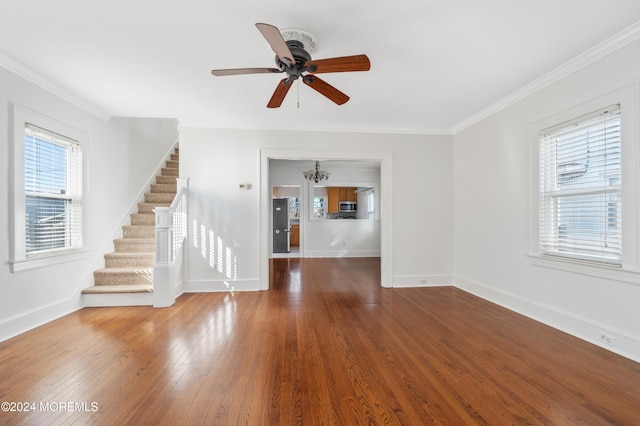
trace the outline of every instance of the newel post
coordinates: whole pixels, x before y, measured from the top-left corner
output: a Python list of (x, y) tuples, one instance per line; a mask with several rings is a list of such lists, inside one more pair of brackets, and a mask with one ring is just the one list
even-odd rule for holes
[(161, 307), (171, 306), (175, 301), (171, 289), (171, 271), (172, 251), (173, 247), (172, 240), (173, 225), (172, 224), (172, 215), (169, 207), (157, 207), (154, 209), (155, 215), (156, 256), (154, 271), (154, 307)]
[(172, 258), (172, 219), (169, 207), (157, 207), (154, 209), (155, 215), (155, 225), (156, 247), (156, 264), (169, 264)]

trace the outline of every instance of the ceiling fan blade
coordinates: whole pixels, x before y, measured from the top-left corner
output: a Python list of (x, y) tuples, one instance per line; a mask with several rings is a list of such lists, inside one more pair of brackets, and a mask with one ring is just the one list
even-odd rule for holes
[(238, 69), (216, 69), (210, 72), (215, 76), (241, 75), (248, 74), (274, 73), (279, 73), (284, 72), (276, 68), (242, 68)]
[(272, 25), (263, 23), (256, 23), (255, 25), (269, 44), (280, 60), (288, 65), (295, 63), (295, 60), (280, 31), (278, 28)]
[(345, 103), (349, 100), (349, 96), (348, 96), (329, 84), (322, 80), (316, 76), (307, 75), (303, 77), (303, 82), (318, 92), (337, 104), (341, 105)]
[(361, 55), (357, 55), (308, 61), (304, 66), (305, 70), (311, 73), (326, 73), (341, 72), (364, 71), (368, 71), (370, 68), (370, 63), (369, 58), (363, 54)]
[(282, 79), (274, 92), (267, 106), (269, 108), (276, 108), (280, 107), (286, 95), (290, 89), (293, 85), (293, 82), (286, 78)]

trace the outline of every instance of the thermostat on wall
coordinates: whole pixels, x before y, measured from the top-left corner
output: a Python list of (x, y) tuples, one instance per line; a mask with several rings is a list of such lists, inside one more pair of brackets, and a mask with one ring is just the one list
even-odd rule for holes
[(250, 190), (252, 187), (253, 186), (249, 183), (240, 183), (239, 185), (239, 189), (242, 190)]

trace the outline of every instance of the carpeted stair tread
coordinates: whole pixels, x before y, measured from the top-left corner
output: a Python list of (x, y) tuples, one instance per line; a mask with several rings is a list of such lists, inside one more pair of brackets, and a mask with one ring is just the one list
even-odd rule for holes
[(134, 213), (130, 215), (131, 223), (134, 226), (155, 226), (155, 213)]
[(156, 176), (156, 184), (176, 184), (176, 176), (165, 176), (160, 175)]
[(155, 213), (151, 210), (156, 207), (169, 207), (171, 203), (172, 202), (143, 202), (145, 201), (137, 203), (138, 209), (138, 213)]
[(133, 267), (128, 267), (104, 268), (95, 271), (95, 273), (100, 274), (105, 274), (124, 275), (132, 273), (143, 275), (149, 274), (153, 272), (153, 267), (143, 268), (137, 267)]
[(105, 254), (105, 267), (108, 268), (136, 267), (151, 268), (155, 265), (155, 253), (137, 252), (114, 252)]
[(119, 239), (115, 239), (114, 242), (115, 252), (119, 252), (140, 253), (140, 252), (155, 253), (155, 238), (121, 238)]
[(151, 225), (126, 225), (122, 227), (123, 233), (124, 238), (155, 238), (155, 226)]
[(153, 210), (157, 207), (169, 207), (170, 203), (155, 202), (151, 203), (143, 202), (141, 202), (137, 204), (139, 213), (154, 213)]
[(153, 284), (153, 267), (142, 268), (138, 267), (121, 267), (117, 268), (105, 268), (94, 271), (94, 286), (115, 285), (142, 285), (146, 284), (151, 285)]
[(174, 183), (166, 183), (162, 184), (158, 183), (154, 184), (151, 184), (151, 193), (171, 193), (175, 195), (177, 191), (177, 184), (174, 179)]
[(175, 193), (164, 192), (166, 193), (160, 192), (156, 193), (152, 192), (148, 192), (144, 194), (145, 203), (167, 203), (170, 205), (175, 197)]
[(155, 238), (119, 238), (114, 240), (114, 242), (123, 242), (131, 244), (145, 244), (151, 242), (151, 243), (155, 243)]
[(167, 167), (161, 169), (161, 171), (162, 175), (167, 176), (173, 176), (178, 177), (179, 175), (179, 169), (177, 168), (165, 168)]

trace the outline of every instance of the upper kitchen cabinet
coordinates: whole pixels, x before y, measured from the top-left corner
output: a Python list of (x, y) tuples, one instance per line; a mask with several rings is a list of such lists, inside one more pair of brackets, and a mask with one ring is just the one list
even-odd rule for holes
[(328, 213), (339, 213), (339, 202), (344, 201), (358, 202), (357, 192), (356, 194), (357, 187), (326, 187), (327, 195), (327, 203)]

